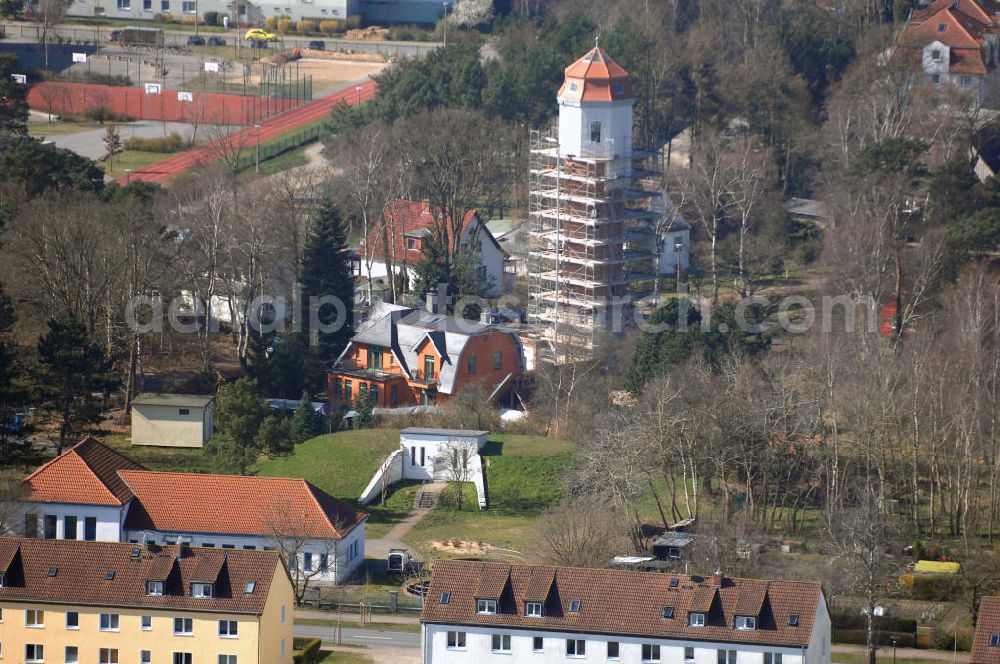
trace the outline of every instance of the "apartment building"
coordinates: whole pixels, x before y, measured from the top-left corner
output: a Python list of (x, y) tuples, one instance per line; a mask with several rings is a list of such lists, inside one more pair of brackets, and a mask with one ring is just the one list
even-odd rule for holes
[(571, 660), (628, 664), (830, 664), (831, 623), (820, 583), (694, 576), (607, 569), (563, 568), (460, 561), (438, 561), (434, 566), (421, 620), (423, 664), (457, 664), (474, 662), (532, 661), (541, 664)]
[(0, 657), (36, 664), (292, 664), (294, 593), (288, 572), (277, 551), (221, 550), (181, 546), (135, 545), (127, 543), (0, 538)]

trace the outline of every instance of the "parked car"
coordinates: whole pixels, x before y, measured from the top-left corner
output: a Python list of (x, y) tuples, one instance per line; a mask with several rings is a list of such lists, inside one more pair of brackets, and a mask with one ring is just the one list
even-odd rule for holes
[(204, 37), (193, 35), (188, 37), (187, 42), (187, 46), (203, 46), (206, 42)]
[(308, 42), (307, 49), (318, 50), (325, 50), (325, 41), (321, 40), (313, 40)]
[(251, 40), (250, 44), (252, 47), (266, 49), (268, 46), (268, 41), (264, 40)]
[(121, 41), (122, 35), (122, 30), (112, 30), (109, 35), (108, 41), (113, 42), (117, 42)]
[(267, 32), (259, 28), (252, 28), (245, 33), (244, 39), (252, 41), (277, 41), (278, 38), (276, 34)]
[(226, 46), (226, 40), (221, 37), (213, 36), (208, 38), (207, 42), (209, 46)]

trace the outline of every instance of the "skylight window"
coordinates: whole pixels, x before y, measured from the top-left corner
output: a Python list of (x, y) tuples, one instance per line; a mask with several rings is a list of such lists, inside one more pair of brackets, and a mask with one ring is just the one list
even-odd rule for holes
[(797, 614), (793, 613), (788, 615), (788, 626), (798, 626), (799, 622), (799, 615)]
[(108, 570), (110, 571), (107, 571), (105, 576), (105, 580), (111, 581), (115, 579), (115, 572), (112, 570)]
[(992, 633), (990, 639), (990, 647), (1000, 647), (1000, 633)]
[(249, 595), (254, 593), (256, 585), (256, 581), (247, 581), (245, 585), (244, 593)]
[(672, 606), (663, 607), (662, 614), (663, 619), (670, 619), (674, 617), (675, 613), (675, 608)]
[(439, 604), (446, 605), (450, 603), (451, 595), (451, 591), (445, 591), (440, 594)]
[(571, 599), (569, 606), (568, 611), (572, 613), (576, 613), (580, 612), (581, 606), (581, 600), (577, 599)]
[(135, 559), (139, 558), (140, 556), (141, 551), (139, 547), (133, 547), (131, 550), (130, 554), (130, 558)]
[(672, 588), (677, 588), (679, 584), (679, 579), (675, 578), (671, 578), (669, 583), (669, 587)]
[(48, 568), (48, 576), (51, 577), (56, 577), (58, 573), (58, 568), (56, 567), (52, 567)]

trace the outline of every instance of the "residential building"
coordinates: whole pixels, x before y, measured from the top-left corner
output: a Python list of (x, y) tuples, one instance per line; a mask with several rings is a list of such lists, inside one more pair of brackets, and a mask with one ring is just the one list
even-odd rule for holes
[(475, 486), (481, 510), (487, 507), (487, 497), (484, 465), (481, 454), (486, 446), (489, 432), (477, 430), (442, 429), (436, 428), (408, 427), (400, 431), (400, 447), (381, 464), (357, 501), (364, 506), (382, 494), (383, 489), (403, 480), (430, 481), (455, 481), (470, 482)]
[(442, 290), (428, 295), (427, 311), (375, 302), (366, 323), (362, 324), (333, 367), (327, 373), (328, 397), (332, 406), (346, 411), (361, 397), (371, 394), (377, 407), (392, 408), (417, 404), (428, 405), (446, 401), (465, 387), (480, 384), (492, 399), (497, 399), (509, 391), (524, 369), (524, 357), (518, 334), (502, 326), (465, 320), (445, 314), (445, 294)]
[(895, 52), (908, 59), (919, 73), (919, 81), (934, 86), (953, 85), (949, 90), (967, 94), (969, 103), (993, 107), (997, 99), (998, 28), (1000, 24), (1000, 3), (995, 0), (936, 0), (927, 6), (915, 8), (896, 41)]
[(315, 582), (343, 581), (363, 564), (365, 548), (365, 521), (368, 516), (301, 479), (150, 471), (90, 437), (36, 470), (24, 480), (27, 489), (23, 535), (40, 538), (165, 544), (186, 543), (212, 548), (249, 550), (280, 549), (289, 557), (288, 564), (311, 574)]
[(516, 661), (565, 662), (567, 658), (627, 664), (681, 663), (694, 664), (830, 664), (831, 623), (820, 583), (693, 576), (608, 569), (589, 569), (441, 560), (435, 563), (421, 618), (423, 664), (454, 664)]
[(202, 448), (214, 431), (213, 411), (215, 399), (214, 395), (194, 395), (143, 393), (134, 398), (131, 403), (131, 422), (132, 444), (171, 447)]
[(635, 322), (634, 312), (637, 301), (656, 294), (661, 276), (688, 270), (690, 228), (663, 191), (656, 152), (634, 148), (632, 131), (634, 95), (627, 72), (598, 45), (566, 69), (564, 81), (557, 95), (559, 111), (558, 126), (546, 132), (531, 132), (529, 176), (529, 287), (528, 323), (536, 326), (549, 349), (541, 348), (547, 361), (562, 362), (591, 356), (596, 346), (610, 335), (618, 335)]
[(2, 654), (13, 661), (33, 663), (48, 662), (118, 664), (140, 663), (292, 664), (294, 593), (289, 575), (277, 551), (223, 550), (173, 546), (138, 546), (126, 543), (2, 538), (0, 542), (0, 598)]
[(977, 621), (969, 660), (971, 664), (1000, 664), (1000, 596), (982, 597), (979, 608)]
[[(362, 258), (362, 274), (367, 276), (367, 265), (371, 262), (373, 279), (377, 277), (383, 278), (387, 275), (386, 254), (390, 257), (395, 270), (406, 269), (411, 285), (416, 281), (415, 266), (423, 260), (425, 245), (434, 235), (439, 227), (450, 228), (450, 223), (443, 224), (439, 221), (440, 215), (427, 200), (419, 201), (396, 199), (384, 208), (382, 222), (388, 229), (389, 247), (382, 238), (375, 238), (370, 245), (361, 247)], [(494, 297), (513, 288), (514, 267), (505, 251), (491, 232), (476, 210), (469, 210), (463, 220), (459, 241), (460, 246), (475, 249), (479, 257), (479, 270), (491, 286), (487, 295)]]

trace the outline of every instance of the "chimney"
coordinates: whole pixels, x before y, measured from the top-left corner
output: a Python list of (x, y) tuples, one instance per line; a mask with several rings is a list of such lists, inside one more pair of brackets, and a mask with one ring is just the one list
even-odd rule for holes
[(447, 294), (448, 286), (447, 282), (442, 281), (438, 283), (437, 289), (428, 292), (426, 298), (426, 308), (428, 312), (446, 315), (448, 298)]
[(480, 323), (484, 324), (489, 325), (493, 323), (493, 314), (492, 309), (488, 307), (481, 308), (480, 319)]
[(435, 312), (437, 307), (436, 303), (437, 299), (437, 290), (429, 290), (426, 295), (426, 310), (431, 313)]
[(722, 569), (717, 569), (714, 575), (712, 580), (715, 587), (721, 587), (722, 583), (723, 576), (721, 570)]

